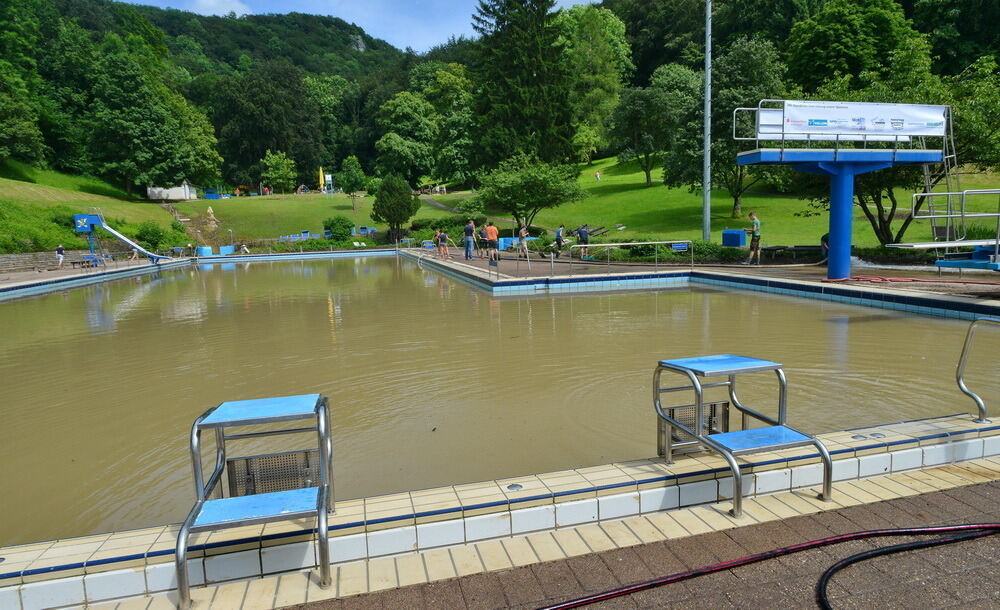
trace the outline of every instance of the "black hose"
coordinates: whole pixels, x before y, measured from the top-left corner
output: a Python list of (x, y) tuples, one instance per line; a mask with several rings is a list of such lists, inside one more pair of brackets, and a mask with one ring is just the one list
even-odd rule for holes
[(951, 536), (943, 536), (935, 539), (909, 542), (861, 552), (841, 560), (829, 567), (822, 575), (817, 583), (816, 592), (817, 603), (824, 610), (833, 610), (827, 595), (827, 588), (830, 580), (834, 574), (846, 567), (855, 563), (876, 557), (907, 551), (937, 546), (997, 534), (996, 530), (986, 530)]
[[(664, 576), (544, 607), (539, 610), (562, 610), (581, 607), (586, 605), (635, 593), (664, 585), (746, 565), (769, 559), (846, 541), (885, 536), (904, 536), (942, 534), (958, 532), (962, 532), (966, 535), (954, 536), (955, 540), (936, 539), (932, 541), (941, 544), (976, 537), (1000, 533), (1000, 523), (975, 524), (870, 530), (838, 535), (771, 550), (738, 559)], [(967, 535), (974, 532), (976, 536)]]

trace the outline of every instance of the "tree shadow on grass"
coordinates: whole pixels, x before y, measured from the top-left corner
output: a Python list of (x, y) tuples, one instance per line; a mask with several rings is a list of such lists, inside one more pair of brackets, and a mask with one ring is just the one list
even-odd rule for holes
[(105, 185), (90, 183), (86, 183), (79, 186), (78, 189), (80, 192), (97, 195), (104, 196), (111, 198), (122, 199), (131, 199), (127, 194), (120, 190), (109, 185)]
[(0, 163), (0, 177), (12, 180), (33, 183), (38, 182), (28, 172), (25, 168), (9, 163)]

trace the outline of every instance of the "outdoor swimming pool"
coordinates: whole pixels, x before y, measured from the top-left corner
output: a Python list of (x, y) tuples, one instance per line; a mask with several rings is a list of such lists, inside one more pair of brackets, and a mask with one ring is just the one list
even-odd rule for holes
[[(342, 499), (654, 456), (655, 424), (650, 403), (650, 376), (658, 358), (735, 352), (783, 362), (790, 383), (789, 422), (812, 433), (969, 410), (974, 406), (955, 387), (954, 370), (968, 322), (763, 293), (721, 290), (697, 285), (655, 292), (496, 298), (402, 259), (383, 257), (193, 267), (0, 304), (0, 377), (3, 381), (0, 484), (8, 500), (0, 503), (0, 545), (181, 521), (192, 500), (186, 435), (194, 417), (224, 400), (314, 392), (326, 394), (331, 401), (337, 498)], [(1000, 395), (1000, 380), (985, 364), (996, 341), (981, 341), (971, 359), (967, 380), (989, 403)], [(751, 407), (774, 399), (743, 381), (740, 394)], [(773, 377), (761, 377), (770, 391)]]

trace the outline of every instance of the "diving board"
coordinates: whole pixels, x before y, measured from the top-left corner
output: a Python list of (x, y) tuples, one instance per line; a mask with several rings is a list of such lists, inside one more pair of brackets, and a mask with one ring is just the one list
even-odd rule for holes
[[(829, 251), (827, 279), (847, 279), (851, 273), (852, 218), (855, 176), (901, 165), (927, 165), (947, 162), (945, 150), (950, 148), (950, 107), (937, 105), (868, 103), (832, 101), (763, 99), (756, 108), (736, 108), (733, 112), (733, 140), (754, 142), (756, 148), (737, 154), (736, 161), (739, 166), (762, 165), (787, 165), (798, 171), (830, 177)], [(811, 142), (823, 141), (833, 148), (812, 148)], [(940, 141), (940, 148), (928, 147), (930, 141)]]

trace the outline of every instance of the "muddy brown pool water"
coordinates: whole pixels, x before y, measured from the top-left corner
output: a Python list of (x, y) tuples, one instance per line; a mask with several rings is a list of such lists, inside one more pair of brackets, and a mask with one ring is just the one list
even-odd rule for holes
[[(775, 295), (697, 286), (647, 292), (499, 299), (396, 258), (360, 258), (191, 268), (0, 304), (0, 546), (181, 521), (194, 498), (186, 446), (189, 425), (202, 411), (225, 400), (319, 392), (330, 397), (338, 500), (654, 456), (655, 424), (651, 406), (651, 374), (657, 359), (733, 352), (783, 362), (790, 383), (789, 422), (810, 432), (819, 432), (971, 410), (972, 402), (957, 391), (953, 375), (967, 322)], [(984, 332), (970, 363), (969, 384), (996, 405), (1000, 383), (995, 371), (999, 342)], [(776, 397), (772, 375), (741, 383), (741, 399), (769, 410)]]

